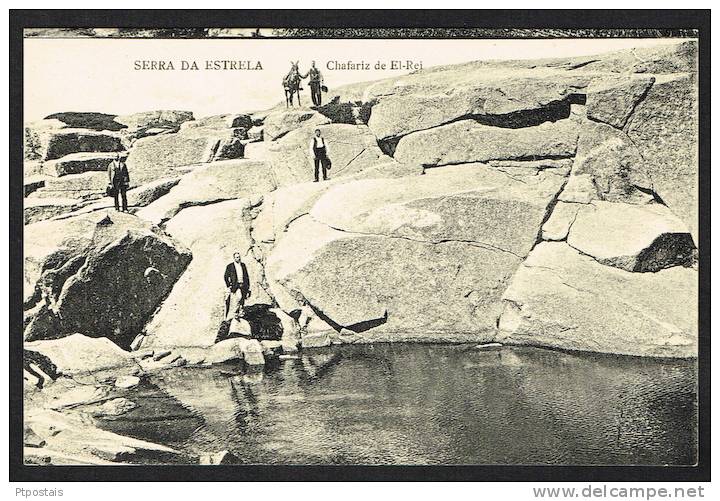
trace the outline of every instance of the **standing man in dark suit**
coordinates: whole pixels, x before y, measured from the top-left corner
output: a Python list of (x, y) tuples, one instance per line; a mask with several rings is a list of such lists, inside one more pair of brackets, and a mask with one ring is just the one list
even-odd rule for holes
[(301, 75), (302, 79), (309, 77), (309, 84), (311, 91), (311, 95), (312, 101), (315, 106), (320, 106), (322, 101), (322, 95), (321, 88), (324, 82), (323, 76), (320, 71), (316, 68), (315, 61), (312, 61), (310, 70), (305, 75)]
[(233, 253), (233, 261), (227, 265), (224, 275), (224, 280), (227, 288), (225, 296), (225, 320), (232, 320), (239, 306), (243, 306), (246, 298), (250, 297), (251, 294), (249, 286), (249, 277), (246, 266), (241, 260), (241, 256), (239, 252)]
[(322, 169), (322, 179), (327, 181), (327, 172), (330, 168), (331, 162), (328, 155), (328, 147), (324, 137), (323, 137), (320, 129), (316, 129), (315, 133), (310, 142), (310, 153), (314, 161), (314, 182), (318, 182), (320, 169)]
[(127, 191), (129, 187), (130, 181), (128, 169), (125, 162), (122, 158), (120, 152), (117, 152), (114, 160), (110, 163), (108, 168), (109, 186), (114, 197), (115, 210), (120, 210), (119, 201), (120, 196), (122, 200), (122, 211), (127, 212), (128, 210), (127, 197)]

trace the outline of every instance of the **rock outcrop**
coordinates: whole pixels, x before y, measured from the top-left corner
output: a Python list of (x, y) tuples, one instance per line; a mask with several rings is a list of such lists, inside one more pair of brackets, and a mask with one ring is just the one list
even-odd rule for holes
[(43, 167), (43, 171), (46, 175), (58, 177), (70, 174), (78, 174), (93, 171), (107, 171), (109, 165), (115, 157), (115, 152), (105, 153), (92, 152), (90, 153), (76, 153), (70, 154), (58, 159), (44, 162)]
[(188, 111), (166, 110), (143, 112), (115, 117), (115, 121), (121, 124), (126, 128), (123, 132), (125, 136), (132, 140), (148, 136), (160, 134), (167, 132), (177, 132), (180, 128), (181, 124), (193, 120), (193, 113)]
[(475, 162), (486, 162), (492, 160), (533, 160), (545, 158), (567, 158), (575, 155), (579, 127), (577, 121), (570, 119), (565, 119), (557, 122), (545, 122), (539, 125), (515, 129), (490, 126), (481, 124), (473, 120), (465, 120), (408, 135), (400, 140), (394, 153), (394, 158), (401, 163), (419, 164), (430, 167)]
[(83, 152), (115, 152), (124, 150), (121, 137), (117, 133), (104, 131), (97, 131), (86, 129), (64, 128), (57, 129), (53, 128), (45, 129), (39, 132), (28, 132), (26, 127), (26, 159), (55, 160), (71, 154)]
[(274, 179), (266, 163), (250, 160), (240, 160), (217, 161), (206, 165), (196, 166), (190, 173), (182, 177), (179, 183), (175, 186), (164, 196), (137, 212), (138, 216), (156, 224), (163, 223), (185, 208), (197, 205), (206, 205), (221, 201), (246, 197), (271, 191), (275, 188)]
[(636, 107), (626, 126), (627, 135), (637, 146), (644, 160), (650, 181), (648, 188), (655, 192), (672, 211), (686, 223), (697, 243), (698, 229), (698, 96), (696, 74), (679, 74), (668, 76), (658, 77), (645, 98)]
[(675, 267), (652, 273), (633, 273), (600, 264), (590, 256), (584, 256), (563, 242), (539, 244), (520, 267), (508, 289), (504, 292), (505, 310), (500, 318), (498, 341), (516, 344), (527, 344), (557, 348), (641, 356), (672, 357), (692, 357), (697, 355), (697, 310), (693, 305), (697, 304), (697, 273), (689, 268)]
[(590, 256), (602, 264), (634, 272), (655, 272), (661, 269), (676, 266), (688, 266), (692, 264), (695, 252), (695, 246), (686, 226), (666, 207), (660, 204), (651, 204), (642, 206), (603, 202), (597, 202), (591, 205), (580, 207), (575, 214), (567, 235), (567, 244), (585, 255)]
[(100, 131), (121, 131), (126, 125), (118, 121), (116, 115), (93, 112), (65, 112), (63, 113), (56, 113), (48, 116), (43, 120), (55, 120), (62, 122), (63, 126), (71, 128), (79, 128)]
[[(495, 342), (644, 356), (693, 357), (697, 346), (697, 173), (697, 44), (692, 42), (591, 56), (539, 60), (483, 61), (426, 69), (406, 75), (331, 89), (326, 106), (287, 110), (284, 105), (253, 114), (232, 113), (196, 119), (188, 112), (151, 112), (129, 116), (58, 114), (25, 127), (26, 219), (26, 247), (25, 334), (31, 339), (59, 337), (77, 332), (91, 337), (106, 336), (125, 348), (139, 334), (132, 347), (162, 351), (166, 358), (143, 360), (146, 369), (246, 355), (232, 343), (210, 350), (219, 338), (258, 333), (247, 319), (219, 327), (224, 317), (222, 274), (234, 251), (240, 252), (251, 276), (251, 302), (284, 337), (255, 345), (250, 358), (333, 344), (388, 341)], [(130, 204), (137, 217), (109, 212), (113, 225), (95, 225), (113, 201), (103, 196), (108, 158), (127, 147), (132, 186)], [(314, 183), (310, 142), (316, 128), (322, 130), (332, 162), (329, 181)], [(105, 263), (129, 261), (121, 275)], [(89, 314), (78, 315), (83, 302), (93, 305)], [(185, 348), (189, 359), (172, 350)]]
[(191, 259), (189, 251), (154, 227), (133, 216), (113, 212), (104, 214), (94, 213), (53, 221), (42, 221), (25, 228), (25, 287), (26, 321), (25, 336), (27, 340), (56, 338), (78, 332), (92, 337), (107, 337), (122, 347), (128, 347), (133, 338), (141, 331), (149, 316), (168, 293)]
[[(304, 182), (313, 179), (313, 161), (310, 151), (311, 139), (316, 128), (320, 129), (326, 141), (333, 168), (328, 175), (332, 178), (352, 175), (369, 168), (393, 160), (382, 152), (375, 137), (366, 126), (342, 124), (331, 124), (300, 128), (288, 133), (278, 140), (271, 142), (267, 149), (267, 159), (278, 186)], [(267, 135), (267, 124), (265, 131)]]
[(112, 369), (120, 371), (137, 368), (131, 355), (106, 338), (91, 338), (77, 333), (60, 339), (30, 342), (25, 344), (25, 348), (48, 357), (56, 366), (57, 374), (72, 375), (93, 372), (106, 371)]
[(223, 277), (225, 267), (232, 259), (233, 252), (240, 252), (252, 282), (250, 302), (269, 302), (268, 298), (259, 283), (263, 274), (260, 264), (255, 261), (251, 250), (252, 242), (249, 230), (249, 224), (253, 207), (248, 199), (236, 199), (203, 206), (186, 208), (167, 222), (166, 231), (192, 250), (193, 260), (177, 282), (159, 310), (146, 327), (147, 341), (143, 343), (143, 347), (176, 346), (211, 346), (215, 341), (220, 325), (224, 318), (224, 295), (226, 290)]
[(266, 116), (263, 122), (263, 136), (266, 141), (273, 141), (279, 139), (289, 132), (299, 128), (311, 128), (332, 123), (328, 118), (313, 110), (287, 110), (283, 111), (276, 111)]
[(136, 141), (130, 151), (127, 161), (128, 168), (131, 174), (131, 178), (140, 183), (153, 181), (165, 177), (177, 175), (179, 167), (211, 162), (220, 159), (243, 158), (243, 145), (241, 141), (246, 137), (246, 130), (242, 128), (191, 127), (172, 134), (164, 134), (141, 138)]
[(308, 215), (300, 217), (288, 225), (286, 234), (276, 236), (276, 244), (267, 259), (266, 274), (272, 291), (286, 290), (275, 297), (286, 311), (308, 304), (321, 318), (339, 331), (343, 328), (359, 333), (367, 331), (370, 340), (390, 334), (409, 339), (461, 339), (486, 340), (492, 337), (502, 287), (534, 243), (547, 206), (562, 185), (564, 178), (551, 173), (531, 174), (518, 180), (487, 166), (477, 165), (449, 168), (424, 176), (377, 181), (369, 180), (344, 183), (332, 188), (315, 203)]
[(389, 93), (378, 97), (370, 115), (368, 125), (379, 140), (385, 141), (471, 117), (488, 124), (516, 128), (569, 117), (570, 105), (574, 95), (587, 84), (587, 78), (583, 76), (561, 75), (497, 77), (476, 73), (476, 79), (469, 82), (466, 76), (457, 84), (450, 84), (450, 75), (443, 75), (436, 81), (430, 81), (420, 74), (402, 78)]

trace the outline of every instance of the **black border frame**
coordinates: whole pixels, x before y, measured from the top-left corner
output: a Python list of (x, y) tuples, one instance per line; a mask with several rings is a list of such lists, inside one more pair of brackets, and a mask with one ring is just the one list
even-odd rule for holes
[[(81, 10), (69, 9), (49, 10), (11, 9), (9, 37), (10, 160), (9, 165), (10, 264), (9, 325), (10, 358), (9, 373), (9, 478), (10, 482), (27, 481), (367, 481), (572, 481), (597, 482), (624, 481), (710, 481), (710, 84), (710, 10), (317, 10)], [(68, 466), (38, 467), (23, 465), (23, 422), (22, 339), (13, 333), (22, 332), (23, 220), (23, 74), (23, 28), (121, 27), (136, 28), (207, 28), (227, 26), (261, 28), (293, 27), (314, 28), (541, 28), (564, 29), (698, 29), (699, 37), (699, 340), (698, 375), (699, 435), (698, 464), (694, 466), (293, 466), (286, 465), (208, 466)]]

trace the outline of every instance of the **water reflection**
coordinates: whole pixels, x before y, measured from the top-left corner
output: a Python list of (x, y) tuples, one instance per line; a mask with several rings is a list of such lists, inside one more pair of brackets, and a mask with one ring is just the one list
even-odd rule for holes
[(268, 364), (264, 371), (245, 372), (240, 365), (220, 368), (181, 368), (161, 373), (152, 380), (158, 395), (165, 395), (198, 420), (192, 432), (169, 417), (164, 426), (176, 436), (164, 440), (198, 452), (229, 449), (247, 463), (344, 464), (352, 463), (389, 464), (694, 464), (696, 447), (695, 363), (561, 353), (530, 348), (506, 348), (481, 352), (465, 346), (387, 344), (383, 345), (347, 346), (304, 353), (297, 358)]

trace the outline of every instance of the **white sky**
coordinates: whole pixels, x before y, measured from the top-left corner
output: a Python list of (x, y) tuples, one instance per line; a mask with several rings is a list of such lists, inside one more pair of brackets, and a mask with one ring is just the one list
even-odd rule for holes
[[(290, 61), (300, 60), (300, 70), (306, 72), (313, 58), (321, 70), (329, 87), (399, 75), (408, 71), (328, 71), (326, 61), (361, 61), (370, 62), (411, 59), (422, 62), (424, 67), (488, 59), (530, 59), (587, 55), (635, 47), (677, 43), (678, 39), (574, 39), (552, 40), (351, 40), (221, 39), (185, 40), (122, 39), (46, 39), (33, 38), (24, 40), (24, 121), (33, 121), (59, 111), (94, 111), (117, 114), (162, 109), (190, 110), (198, 117), (226, 113), (248, 112), (268, 108), (284, 100), (281, 79), (288, 70)], [(179, 71), (179, 60), (196, 60), (201, 67), (208, 60), (260, 60), (263, 66), (263, 71)], [(135, 71), (133, 67), (134, 60), (172, 60), (176, 65), (175, 71)], [(309, 100), (307, 86), (302, 98)]]

